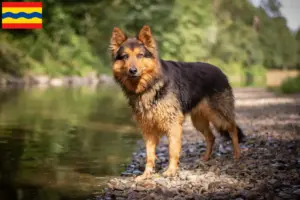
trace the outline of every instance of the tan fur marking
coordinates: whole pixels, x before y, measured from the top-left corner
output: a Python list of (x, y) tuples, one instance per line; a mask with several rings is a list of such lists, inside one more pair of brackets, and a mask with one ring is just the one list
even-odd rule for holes
[(184, 116), (183, 115), (178, 118), (179, 121), (178, 121), (174, 124), (172, 126), (169, 130), (167, 134), (169, 142), (169, 164), (168, 168), (163, 174), (163, 175), (168, 176), (173, 176), (176, 174), (178, 167), (179, 159), (181, 150), (182, 134), (182, 124), (184, 120)]
[[(160, 67), (157, 60), (148, 58), (136, 59), (136, 55), (140, 53), (142, 51), (138, 48), (134, 48), (136, 49), (131, 50), (127, 47), (125, 51), (129, 54), (129, 59), (126, 61), (120, 60), (116, 61), (113, 65), (113, 72), (116, 79), (120, 81), (122, 85), (124, 85), (126, 89), (132, 92), (139, 93), (143, 92), (148, 86), (149, 83), (156, 77), (157, 77), (160, 72)], [(141, 74), (140, 78), (138, 79), (132, 79), (128, 77), (128, 71), (131, 66), (135, 66)]]
[(157, 56), (157, 52), (156, 43), (152, 35), (152, 34), (151, 30), (149, 26), (145, 25), (141, 30), (138, 35), (138, 39), (143, 42), (143, 43), (150, 52), (155, 55), (156, 58)]
[[(147, 159), (146, 169), (144, 173), (141, 178), (147, 177), (149, 172), (147, 166), (149, 166), (149, 170), (153, 166), (154, 154), (152, 149), (153, 145), (153, 138), (160, 138), (163, 134), (167, 134), (169, 141), (169, 152), (170, 160), (168, 169), (165, 173), (165, 175), (174, 175), (178, 167), (178, 163), (181, 149), (181, 143), (182, 125), (184, 117), (179, 108), (179, 103), (174, 93), (170, 93), (162, 99), (157, 102), (157, 104), (153, 105), (153, 99), (156, 93), (155, 91), (162, 86), (162, 82), (157, 82), (150, 91), (142, 95), (136, 102), (135, 107), (136, 109), (134, 113), (138, 125), (141, 129), (143, 133), (146, 142), (147, 154), (150, 153), (148, 158), (148, 154)], [(148, 142), (152, 145), (147, 145)], [(150, 139), (150, 141), (146, 141)]]
[[(138, 101), (136, 101), (136, 107), (135, 105), (136, 110), (135, 115), (139, 125), (145, 128), (150, 130), (155, 129), (162, 134), (166, 134), (171, 127), (181, 119), (182, 115), (180, 111), (179, 103), (176, 98), (175, 94), (171, 93), (167, 94), (164, 98), (159, 100), (156, 105), (153, 105), (153, 100), (155, 96), (156, 92), (154, 88), (148, 92), (142, 95)], [(156, 88), (159, 84), (163, 83), (157, 83)]]
[(229, 124), (228, 122), (222, 115), (211, 108), (208, 102), (210, 100), (206, 99), (203, 99), (192, 111), (192, 115), (199, 112), (203, 118), (204, 118), (213, 123), (214, 126), (219, 129), (219, 128), (222, 129), (227, 130), (229, 126)]
[(116, 53), (120, 47), (123, 42), (127, 39), (126, 35), (122, 32), (122, 30), (116, 27), (113, 29), (110, 45), (110, 50), (111, 50), (113, 54), (117, 54)]
[(232, 139), (232, 141), (234, 152), (234, 156), (236, 160), (237, 158), (237, 161), (240, 157), (240, 149), (238, 141), (238, 136), (237, 129), (235, 123), (233, 123), (229, 128), (228, 130), (230, 135)]
[(204, 135), (207, 145), (205, 154), (204, 155), (202, 158), (202, 160), (206, 161), (209, 159), (212, 152), (213, 146), (215, 141), (215, 137), (212, 132), (209, 126), (209, 122), (208, 118), (203, 116), (201, 110), (200, 111), (196, 110), (193, 110), (191, 114), (192, 124), (193, 122), (194, 127)]
[(238, 142), (238, 136), (237, 129), (235, 121), (234, 104), (234, 99), (232, 93), (233, 92), (229, 90), (224, 91), (224, 92), (216, 94), (212, 97), (203, 99), (191, 112), (191, 116), (193, 124), (195, 128), (204, 134), (207, 143), (207, 147), (206, 152), (202, 160), (208, 160), (211, 154), (215, 138), (212, 133), (209, 127), (209, 121), (213, 124), (217, 130), (224, 130), (228, 131), (231, 137), (234, 150), (234, 155), (237, 160), (240, 156), (240, 150)]
[[(152, 34), (149, 26), (144, 26), (140, 31), (138, 35), (138, 39), (136, 42), (144, 45), (152, 54), (154, 58), (145, 58), (138, 59), (137, 55), (144, 51), (138, 46), (133, 49), (129, 48), (124, 48), (124, 53), (128, 54), (128, 59), (124, 60), (119, 60), (115, 61), (113, 65), (113, 69), (114, 77), (129, 91), (137, 93), (141, 93), (147, 88), (149, 83), (156, 77), (157, 77), (160, 72), (160, 66), (158, 60), (155, 40)], [(132, 39), (129, 38), (117, 27), (113, 29), (110, 46), (113, 55), (115, 55), (119, 49), (122, 44)], [(128, 72), (130, 67), (135, 66), (140, 74), (140, 78), (136, 79), (131, 79), (133, 78), (128, 77)]]
[(155, 165), (155, 160), (156, 156), (155, 153), (156, 147), (159, 141), (159, 135), (154, 133), (155, 132), (146, 132), (149, 130), (145, 130), (143, 131), (142, 131), (146, 147), (146, 166), (143, 175), (142, 175), (138, 178), (141, 179), (149, 178), (154, 171)]

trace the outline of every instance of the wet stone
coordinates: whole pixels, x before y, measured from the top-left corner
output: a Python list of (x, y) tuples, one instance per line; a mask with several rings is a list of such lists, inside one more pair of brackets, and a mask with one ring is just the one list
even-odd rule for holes
[(293, 197), (291, 195), (284, 192), (279, 192), (278, 196), (284, 199), (290, 199)]
[(138, 185), (137, 187), (136, 185), (135, 191), (145, 191), (147, 189), (142, 186)]
[(132, 176), (132, 173), (128, 172), (123, 172), (122, 171), (121, 176)]
[(154, 179), (155, 182), (160, 185), (165, 186), (167, 185), (167, 180), (164, 178), (158, 178)]
[(298, 189), (294, 191), (293, 190), (293, 194), (300, 195), (300, 189)]
[[(291, 127), (288, 121), (300, 120), (299, 116), (296, 120), (294, 115), (289, 120), (289, 115), (294, 114), (295, 110), (286, 111), (284, 106), (277, 109), (275, 114), (273, 108), (279, 105), (270, 105), (271, 108), (257, 109), (257, 106), (251, 107), (252, 103), (250, 100), (247, 107), (243, 107), (241, 112), (237, 106), (239, 123), (248, 128), (244, 130), (247, 135), (246, 141), (241, 145), (242, 157), (239, 162), (234, 161), (232, 154), (232, 148), (231, 141), (222, 142), (216, 133), (216, 144), (211, 159), (206, 162), (199, 161), (201, 152), (206, 150), (206, 146), (204, 142), (194, 142), (200, 140), (198, 132), (192, 131), (191, 122), (187, 121), (184, 126), (184, 130), (182, 146), (182, 154), (180, 160), (179, 175), (173, 178), (165, 178), (161, 176), (168, 165), (168, 141), (163, 138), (157, 149), (157, 154), (158, 158), (156, 167), (157, 177), (156, 173), (149, 181), (143, 181), (135, 186), (128, 186), (134, 181), (131, 178), (126, 184), (120, 181), (134, 172), (137, 174), (144, 171), (145, 163), (145, 148), (143, 142), (140, 142), (137, 152), (133, 154), (133, 160), (128, 166), (124, 176), (116, 180), (113, 184), (113, 186), (120, 184), (119, 189), (126, 191), (135, 190), (128, 193), (127, 199), (182, 199), (233, 199), (237, 200), (250, 199), (260, 200), (261, 199), (296, 199), (300, 194), (299, 180), (300, 159), (298, 153), (299, 149), (296, 142), (287, 142), (281, 138), (285, 138), (294, 141), (289, 134), (298, 134), (298, 127)], [(278, 128), (276, 122), (279, 120), (285, 123), (289, 129), (283, 127)], [(238, 100), (243, 102), (248, 101), (247, 98)], [(258, 100), (261, 95), (256, 94)], [(296, 101), (300, 103), (300, 98)]]
[(116, 197), (116, 200), (126, 200), (128, 198), (124, 197)]
[(137, 175), (141, 175), (143, 173), (139, 170), (134, 170), (132, 173), (132, 174)]

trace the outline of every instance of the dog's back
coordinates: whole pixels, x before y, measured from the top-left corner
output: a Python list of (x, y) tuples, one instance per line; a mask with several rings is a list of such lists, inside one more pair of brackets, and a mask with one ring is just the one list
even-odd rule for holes
[(172, 87), (175, 91), (180, 101), (183, 113), (190, 112), (203, 98), (208, 97), (212, 97), (217, 94), (227, 91), (231, 91), (231, 87), (225, 74), (217, 67), (213, 65), (207, 63), (197, 62), (183, 62), (167, 61), (161, 60), (161, 64), (164, 76), (164, 78), (168, 81), (172, 83)]

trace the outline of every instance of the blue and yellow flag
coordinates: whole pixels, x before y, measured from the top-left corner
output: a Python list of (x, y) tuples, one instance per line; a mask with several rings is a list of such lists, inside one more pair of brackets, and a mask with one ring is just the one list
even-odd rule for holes
[(42, 28), (42, 2), (2, 2), (2, 29), (38, 29)]

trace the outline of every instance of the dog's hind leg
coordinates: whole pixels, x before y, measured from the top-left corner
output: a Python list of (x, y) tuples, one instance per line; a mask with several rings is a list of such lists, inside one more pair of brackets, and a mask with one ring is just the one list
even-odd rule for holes
[(209, 115), (209, 119), (215, 127), (221, 133), (229, 134), (231, 138), (234, 152), (234, 155), (235, 159), (239, 159), (240, 157), (239, 136), (241, 140), (243, 136), (241, 129), (238, 129), (238, 126), (236, 125), (235, 118), (234, 99), (232, 91), (228, 89), (223, 92), (218, 93), (208, 99), (208, 107), (211, 109), (208, 109), (211, 114)]
[(194, 127), (204, 135), (206, 143), (206, 151), (204, 155), (202, 156), (202, 160), (205, 161), (209, 160), (210, 157), (212, 152), (214, 143), (215, 141), (215, 137), (212, 132), (209, 126), (209, 121), (201, 112), (201, 110), (196, 108), (196, 109), (192, 111), (191, 115), (191, 119), (194, 126)]
[(238, 134), (238, 130), (236, 125), (235, 122), (228, 122), (229, 126), (228, 126), (227, 130), (229, 133), (231, 137), (232, 141), (233, 148), (234, 152), (234, 158), (238, 160), (239, 159), (241, 154), (240, 152), (239, 141)]

